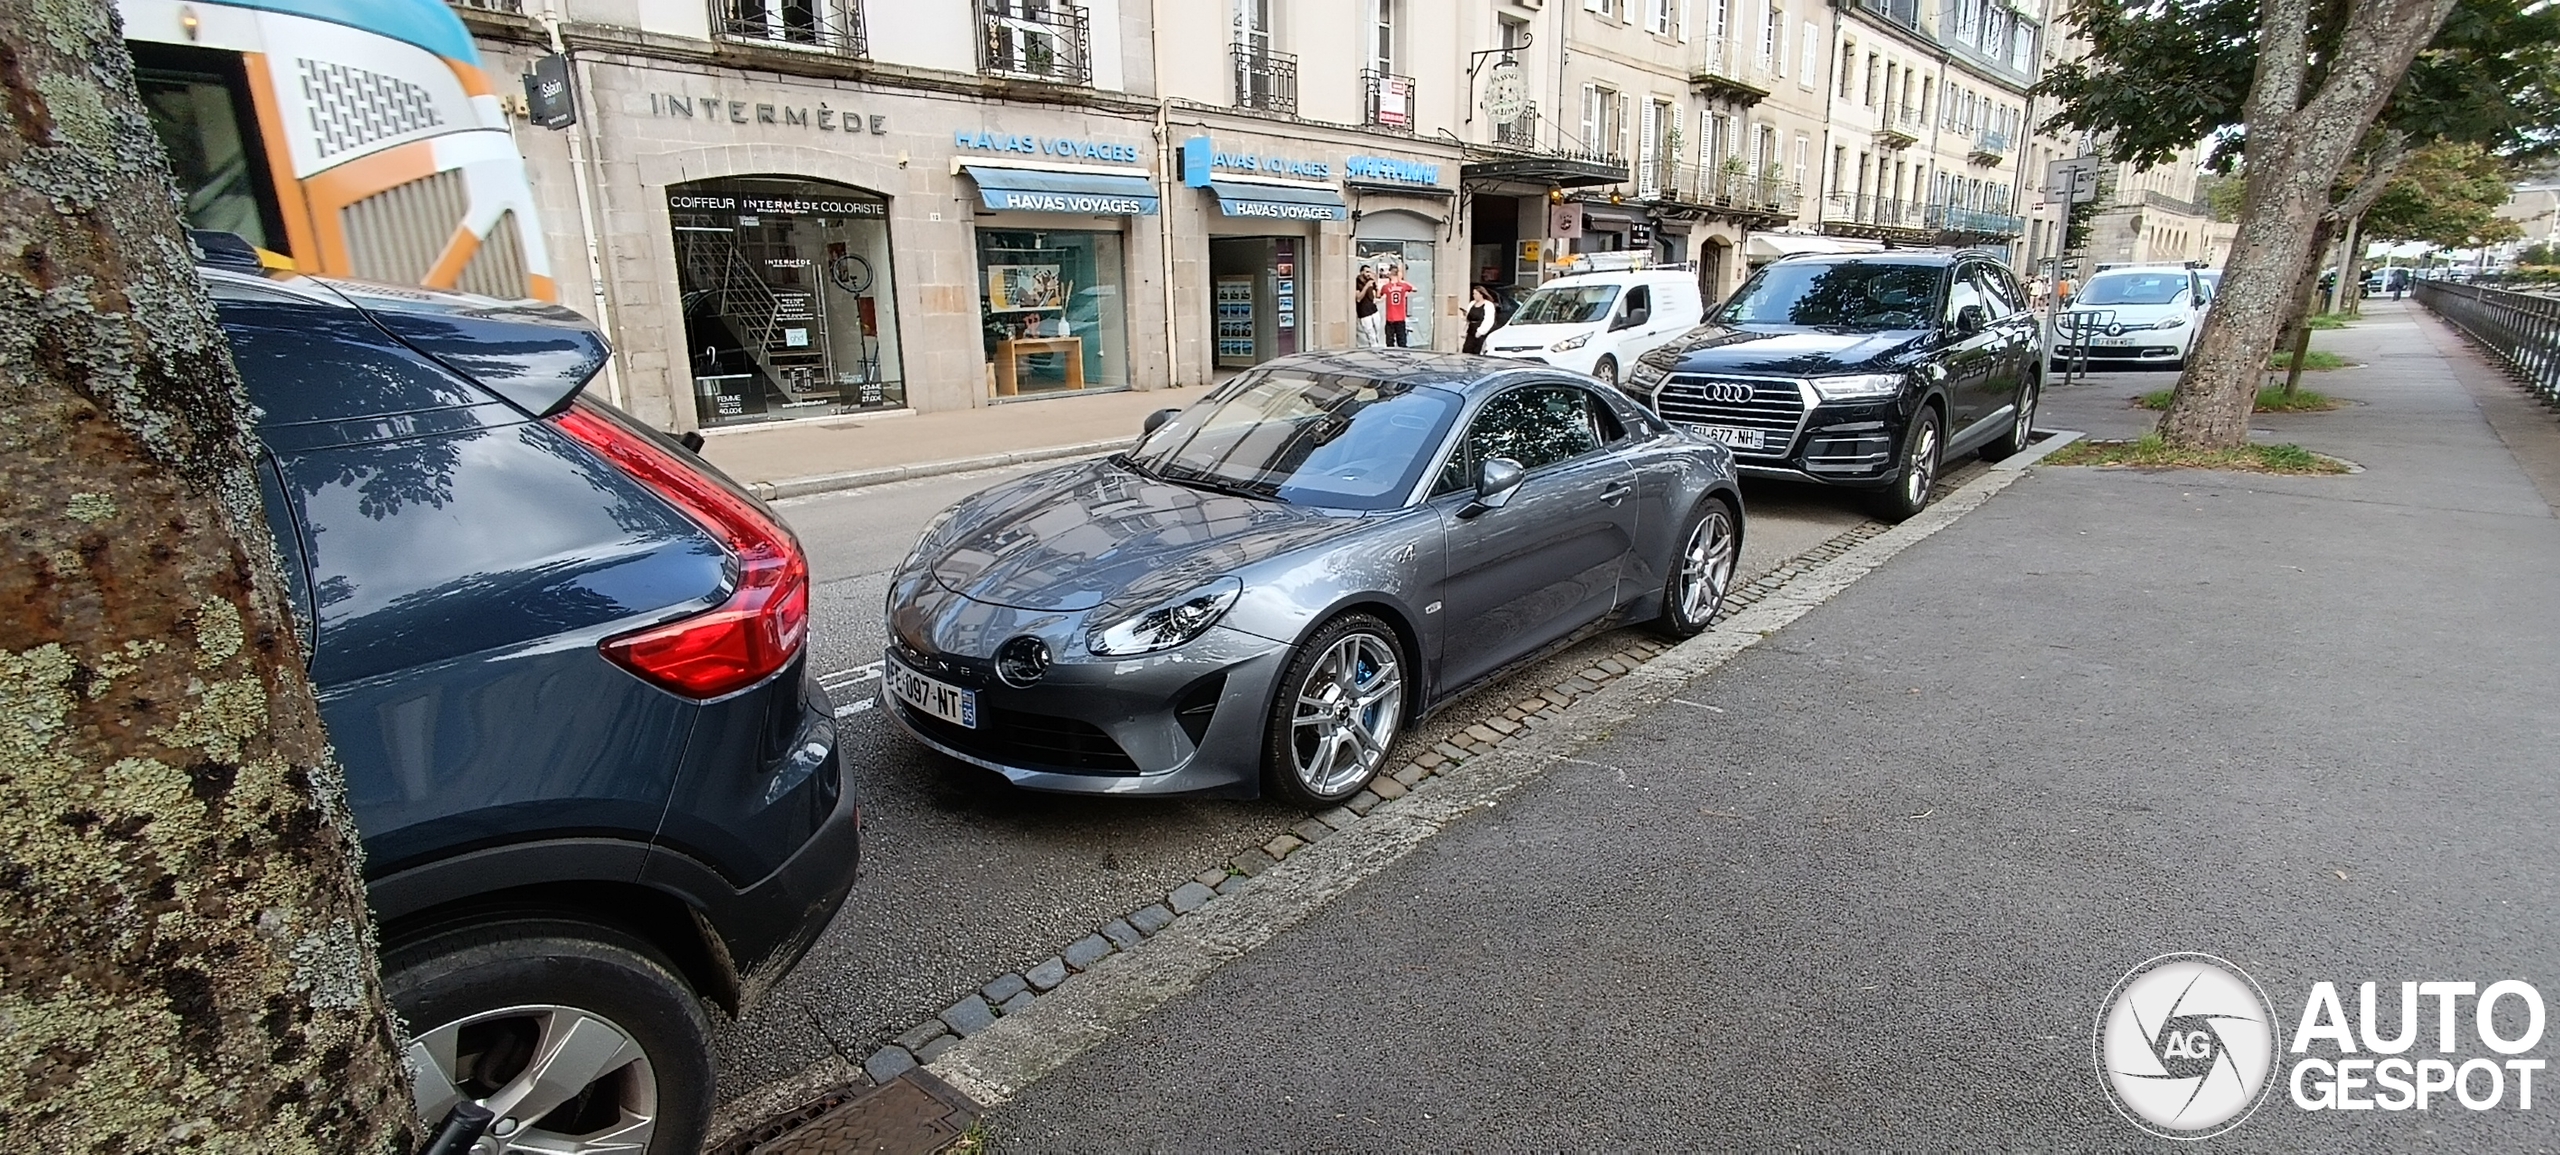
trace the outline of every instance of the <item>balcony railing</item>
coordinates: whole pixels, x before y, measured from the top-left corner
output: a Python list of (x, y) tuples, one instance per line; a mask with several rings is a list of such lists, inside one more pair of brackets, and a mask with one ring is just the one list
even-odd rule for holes
[(1650, 167), (1647, 196), (1655, 200), (1693, 206), (1730, 209), (1736, 211), (1794, 216), (1800, 203), (1801, 189), (1793, 182), (1781, 181), (1721, 167), (1661, 161)]
[(1510, 123), (1495, 122), (1492, 132), (1493, 144), (1516, 149), (1531, 149), (1536, 147), (1539, 113), (1535, 102), (1528, 102), (1519, 117)]
[(1240, 44), (1230, 45), (1235, 107), (1295, 116), (1297, 110), (1298, 63), (1296, 55)]
[[(861, 58), (869, 55), (860, 0), (711, 0), (711, 26), (716, 38), (815, 49)], [(518, 0), (478, 0), (475, 6), (494, 6), (497, 1), (513, 5)]]
[(2009, 153), (2010, 139), (2006, 132), (1994, 129), (1985, 129), (1977, 136), (1971, 150), (1970, 157), (1975, 162), (1988, 165), (1996, 165)]
[(1385, 128), (1410, 134), (1414, 132), (1414, 80), (1410, 77), (1365, 68), (1361, 74), (1364, 91), (1365, 124)]
[(1769, 95), (1769, 89), (1746, 78), (1728, 37), (1706, 36), (1703, 56), (1691, 69), (1689, 81), (1693, 89), (1710, 98), (1731, 100), (1746, 106), (1754, 105)]
[(1945, 233), (1979, 237), (2014, 237), (2024, 233), (2024, 219), (2018, 216), (1946, 205), (1927, 206), (1924, 216), (1926, 227)]
[(1920, 203), (1897, 198), (1836, 192), (1826, 198), (1826, 222), (1854, 223), (1889, 228), (1919, 230), (1927, 227)]
[(979, 0), (981, 71), (987, 75), (1070, 85), (1090, 85), (1092, 78), (1089, 15), (1085, 7), (1045, 0)]
[(471, 10), (519, 15), (523, 15), (523, 0), (447, 0), (452, 7)]
[(1879, 119), (1876, 141), (1881, 147), (1892, 149), (1904, 148), (1917, 142), (1922, 127), (1920, 114), (1915, 107), (1888, 103), (1883, 109)]

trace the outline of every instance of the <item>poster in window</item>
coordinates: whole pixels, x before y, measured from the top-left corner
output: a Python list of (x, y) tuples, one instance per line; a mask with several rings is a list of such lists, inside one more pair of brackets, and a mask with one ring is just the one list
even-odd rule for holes
[(989, 312), (1012, 312), (1060, 309), (1066, 297), (1065, 284), (1058, 265), (991, 265), (987, 266), (987, 297)]

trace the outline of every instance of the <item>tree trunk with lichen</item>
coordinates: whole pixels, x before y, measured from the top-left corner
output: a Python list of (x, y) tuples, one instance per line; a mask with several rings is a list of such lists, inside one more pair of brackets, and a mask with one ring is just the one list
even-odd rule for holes
[(2158, 428), (2165, 441), (2185, 449), (2226, 449), (2244, 446), (2268, 351), (2276, 347), (2303, 264), (2316, 260), (2315, 228), (2332, 207), (2331, 191), (2414, 57), (2434, 37), (2456, 0), (2348, 0), (2349, 24), (2318, 88), (2309, 85), (2307, 33), (2311, 0), (2264, 0), (2260, 7), (2258, 66), (2247, 101), (2246, 184), (2240, 226), (2226, 261), (2222, 287)]
[(301, 660), (252, 473), (246, 400), (179, 230), (168, 171), (135, 89), (129, 54), (104, 0), (0, 0), (0, 420), (0, 918), (0, 1022), (11, 1056), (0, 1068), (0, 1151), (407, 1152), (418, 1139), (394, 1026), (380, 991), (354, 833)]

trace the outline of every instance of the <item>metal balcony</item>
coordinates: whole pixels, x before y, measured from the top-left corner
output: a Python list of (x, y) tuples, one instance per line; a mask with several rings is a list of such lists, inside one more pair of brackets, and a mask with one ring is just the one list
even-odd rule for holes
[(447, 0), (451, 7), (475, 11), (502, 13), (512, 15), (524, 15), (523, 0)]
[(1092, 77), (1089, 11), (1084, 7), (1047, 0), (979, 0), (980, 72), (991, 76), (1077, 86), (1091, 85)]
[(1802, 195), (1799, 185), (1717, 166), (1705, 166), (1666, 161), (1653, 164), (1644, 174), (1645, 198), (1662, 203), (1704, 210), (1707, 214), (1782, 220), (1796, 216)]
[(1415, 131), (1414, 120), (1415, 86), (1411, 77), (1364, 68), (1361, 75), (1364, 92), (1365, 125), (1411, 134)]
[(1985, 130), (1977, 136), (1972, 148), (1970, 158), (1977, 163), (1996, 166), (2007, 154), (2011, 146), (2009, 134), (1999, 130)]
[(1929, 205), (1924, 214), (1925, 225), (1951, 240), (2006, 240), (2024, 234), (2024, 220), (2020, 216), (1948, 205)]
[(1520, 149), (1530, 149), (1535, 147), (1539, 122), (1539, 113), (1535, 102), (1528, 102), (1519, 118), (1508, 123), (1495, 122), (1492, 132), (1493, 143), (1498, 146)]
[[(867, 43), (860, 0), (711, 0), (711, 28), (716, 39), (820, 50), (860, 58), (867, 58)], [(494, 6), (494, 1), (515, 5), (520, 0), (479, 0), (474, 6)]]
[(1230, 49), (1235, 107), (1293, 116), (1297, 113), (1298, 64), (1296, 55), (1237, 44)]
[(1693, 90), (1711, 100), (1726, 100), (1743, 107), (1753, 106), (1771, 94), (1767, 87), (1751, 83), (1744, 78), (1742, 69), (1733, 59), (1734, 54), (1726, 36), (1706, 36), (1703, 57), (1690, 69), (1689, 82)]

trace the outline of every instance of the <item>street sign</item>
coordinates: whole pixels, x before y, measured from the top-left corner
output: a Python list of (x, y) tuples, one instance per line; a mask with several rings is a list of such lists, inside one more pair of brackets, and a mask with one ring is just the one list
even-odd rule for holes
[(1526, 109), (1526, 81), (1518, 61), (1506, 59), (1495, 63), (1489, 75), (1479, 107), (1496, 123), (1507, 125), (1517, 121)]
[(1583, 206), (1577, 203), (1568, 202), (1551, 206), (1551, 223), (1548, 232), (1549, 237), (1561, 239), (1573, 239), (1583, 236), (1584, 211)]
[(2059, 158), (2050, 162), (2046, 168), (2045, 203), (2088, 203), (2096, 200), (2100, 159), (2092, 155), (2069, 158)]
[(554, 54), (534, 60), (533, 71), (523, 77), (531, 121), (539, 127), (557, 130), (573, 125), (577, 120), (576, 103), (572, 94), (570, 74), (565, 56)]

